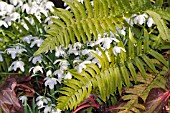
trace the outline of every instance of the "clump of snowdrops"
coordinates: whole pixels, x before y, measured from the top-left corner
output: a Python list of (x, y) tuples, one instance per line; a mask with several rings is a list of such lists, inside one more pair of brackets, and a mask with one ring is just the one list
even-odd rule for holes
[[(0, 63), (3, 64), (6, 60), (10, 59), (7, 66), (8, 68), (6, 73), (22, 73), (26, 75), (30, 75), (32, 78), (36, 79), (38, 85), (39, 89), (42, 89), (41, 92), (36, 90), (35, 103), (37, 109), (46, 113), (59, 113), (62, 111), (57, 108), (55, 108), (56, 104), (56, 98), (59, 97), (58, 90), (63, 86), (62, 81), (66, 79), (71, 79), (72, 77), (71, 73), (69, 73), (69, 69), (74, 69), (81, 73), (83, 69), (85, 69), (87, 64), (93, 63), (98, 65), (100, 68), (100, 64), (99, 62), (92, 53), (102, 54), (99, 48), (108, 54), (106, 50), (110, 49), (112, 46), (112, 50), (115, 56), (119, 55), (120, 52), (126, 52), (126, 50), (119, 44), (121, 37), (125, 37), (128, 33), (128, 29), (124, 27), (121, 29), (117, 27), (117, 34), (113, 34), (112, 32), (106, 33), (104, 35), (98, 34), (98, 40), (92, 41), (85, 44), (78, 42), (71, 44), (66, 48), (62, 45), (61, 45), (53, 50), (48, 51), (37, 56), (33, 56), (34, 52), (39, 48), (44, 40), (47, 28), (46, 25), (53, 24), (50, 18), (58, 18), (52, 15), (52, 13), (54, 10), (54, 5), (52, 2), (45, 0), (11, 0), (7, 3), (2, 1), (0, 3), (0, 32), (3, 36), (6, 30), (14, 30), (14, 23), (17, 22), (24, 27), (28, 32), (31, 28), (28, 23), (26, 23), (25, 19), (32, 25), (36, 24), (35, 20), (29, 15), (34, 15), (38, 21), (41, 26), (37, 26), (37, 30), (36, 34), (30, 32), (30, 33), (24, 36), (18, 37), (18, 41), (13, 41), (5, 46), (0, 48)], [(131, 26), (136, 25), (141, 26), (145, 25), (149, 27), (155, 24), (151, 17), (146, 14), (135, 14), (130, 17), (125, 19)], [(23, 95), (18, 98), (23, 103), (29, 99)], [(4, 37), (0, 38), (0, 42), (4, 43)], [(67, 6), (66, 9), (70, 9)], [(79, 1), (82, 3), (84, 1)]]

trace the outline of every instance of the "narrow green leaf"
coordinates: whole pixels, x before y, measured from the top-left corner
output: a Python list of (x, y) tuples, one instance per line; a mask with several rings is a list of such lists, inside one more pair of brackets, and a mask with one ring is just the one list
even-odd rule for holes
[(162, 55), (157, 52), (153, 50), (150, 50), (150, 53), (148, 53), (157, 59), (161, 62), (167, 67), (168, 67), (168, 63), (167, 62)]
[(133, 62), (128, 62), (127, 65), (129, 69), (133, 79), (135, 82), (136, 84), (137, 80), (137, 77), (135, 68), (133, 64), (131, 63)]
[(144, 79), (146, 79), (146, 72), (142, 63), (139, 58), (136, 57), (134, 60), (135, 64), (141, 73)]

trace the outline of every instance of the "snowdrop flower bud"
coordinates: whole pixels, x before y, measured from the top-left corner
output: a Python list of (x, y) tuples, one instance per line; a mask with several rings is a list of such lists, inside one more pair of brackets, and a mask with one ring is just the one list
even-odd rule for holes
[(34, 74), (39, 71), (42, 73), (43, 73), (42, 67), (40, 66), (37, 66), (30, 68), (29, 72), (31, 72), (33, 68), (33, 72)]
[(140, 24), (141, 25), (145, 23), (146, 19), (144, 18), (148, 18), (148, 15), (144, 13), (144, 14), (136, 16), (134, 19), (134, 23), (136, 24)]
[(121, 47), (116, 46), (113, 48), (113, 52), (116, 57), (121, 51), (121, 50), (125, 52), (127, 51), (125, 49)]
[(155, 25), (155, 23), (151, 17), (150, 16), (147, 23), (148, 27), (151, 27), (154, 23)]
[(23, 103), (29, 99), (25, 96), (20, 96), (19, 99), (19, 100), (23, 101), (21, 102)]

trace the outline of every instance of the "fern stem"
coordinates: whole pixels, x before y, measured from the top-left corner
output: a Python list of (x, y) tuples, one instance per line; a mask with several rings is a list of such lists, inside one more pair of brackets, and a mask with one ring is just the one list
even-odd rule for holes
[(96, 104), (90, 105), (92, 104), (86, 104), (84, 105), (83, 105), (79, 107), (74, 111), (71, 113), (76, 113), (82, 109), (89, 107), (94, 107), (98, 109), (99, 107), (100, 106)]

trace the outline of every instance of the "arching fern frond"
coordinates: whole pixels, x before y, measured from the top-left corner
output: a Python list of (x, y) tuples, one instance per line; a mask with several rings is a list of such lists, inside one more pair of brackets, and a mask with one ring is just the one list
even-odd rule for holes
[[(60, 18), (56, 19), (52, 19), (53, 23), (53, 24), (48, 26), (49, 30), (47, 31), (48, 35), (52, 35), (45, 40), (51, 39), (52, 36), (54, 41), (53, 43), (45, 41), (35, 54), (36, 55), (46, 51), (54, 48), (53, 46), (65, 45), (66, 47), (71, 43), (73, 44), (78, 41), (79, 42), (86, 43), (86, 41), (89, 41), (98, 39), (98, 34), (104, 35), (103, 34), (103, 33), (113, 31), (111, 32), (116, 33), (116, 26), (120, 28), (122, 28), (122, 26), (128, 27), (124, 19), (124, 17), (130, 17), (132, 14), (140, 12), (145, 12), (152, 16), (158, 27), (158, 29), (161, 35), (162, 39), (168, 39), (169, 34), (168, 34), (166, 25), (163, 20), (164, 19), (161, 19), (159, 14), (155, 11), (151, 10), (153, 6), (151, 5), (150, 0), (129, 0), (118, 0), (120, 1), (114, 0), (96, 0), (92, 1), (93, 3), (89, 0), (85, 0), (83, 5), (76, 0), (72, 0), (70, 1), (64, 0), (70, 7), (71, 9), (71, 13), (67, 10), (62, 9), (58, 8), (53, 12), (55, 16), (57, 16)], [(46, 43), (51, 43), (49, 44)]]
[[(92, 93), (99, 92), (99, 97), (105, 102), (110, 96), (110, 94), (114, 94), (117, 92), (117, 88), (120, 94), (121, 92), (122, 87), (127, 86), (129, 87), (131, 83), (131, 78), (133, 79), (132, 81), (138, 82), (137, 69), (140, 72), (143, 79), (147, 79), (148, 77), (146, 74), (146, 68), (150, 69), (152, 73), (158, 73), (155, 66), (154, 62), (148, 58), (151, 56), (156, 59), (160, 62), (167, 67), (168, 67), (168, 65), (166, 61), (161, 54), (150, 48), (150, 44), (148, 41), (149, 35), (147, 31), (148, 30), (144, 30), (144, 34), (145, 38), (141, 40), (137, 40), (131, 33), (131, 31), (129, 28), (129, 39), (127, 45), (125, 46), (126, 52), (122, 52), (117, 56), (114, 55), (113, 51), (113, 47), (112, 47), (108, 50), (109, 54), (112, 59), (109, 63), (109, 59), (106, 54), (103, 50), (99, 48), (102, 54), (100, 57), (97, 53), (93, 53), (94, 55), (98, 60), (101, 65), (101, 69), (95, 64), (89, 64), (85, 67), (87, 68), (80, 73), (79, 73), (73, 70), (70, 71), (74, 78), (69, 80), (67, 80), (63, 83), (67, 86), (61, 88), (61, 92), (63, 95), (58, 98), (58, 103), (57, 107), (61, 109), (66, 109), (70, 108), (71, 109), (76, 108), (76, 106), (88, 96)], [(122, 47), (123, 47), (122, 41), (117, 44)]]

